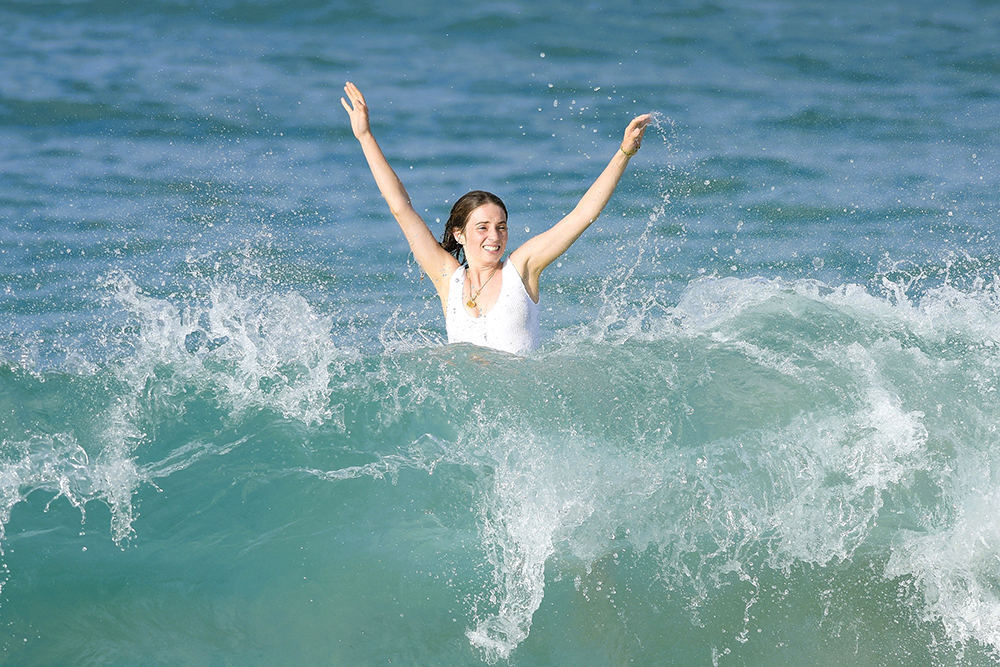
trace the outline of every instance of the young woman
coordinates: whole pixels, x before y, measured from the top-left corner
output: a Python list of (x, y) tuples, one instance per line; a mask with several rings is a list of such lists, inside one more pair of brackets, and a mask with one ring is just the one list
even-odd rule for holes
[(608, 165), (572, 211), (550, 229), (528, 240), (503, 260), (508, 240), (507, 211), (502, 201), (488, 192), (476, 191), (468, 193), (455, 202), (440, 243), (414, 208), (403, 185), (390, 166), (371, 132), (368, 107), (362, 94), (354, 84), (348, 82), (341, 102), (350, 116), (353, 131), (361, 146), (380, 191), (401, 228), (420, 267), (432, 280), (444, 309), (449, 343), (466, 342), (520, 355), (539, 347), (539, 281), (542, 271), (567, 250), (598, 217), (612, 195), (632, 156), (637, 152), (650, 118), (648, 114), (634, 118), (625, 131), (623, 142)]

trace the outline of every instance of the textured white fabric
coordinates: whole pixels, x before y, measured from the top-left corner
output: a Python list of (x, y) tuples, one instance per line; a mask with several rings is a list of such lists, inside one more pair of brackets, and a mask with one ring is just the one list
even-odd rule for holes
[(464, 307), (464, 284), (466, 273), (464, 266), (459, 267), (451, 278), (446, 316), (446, 326), (449, 343), (465, 342), (517, 354), (522, 354), (536, 349), (540, 346), (539, 327), (539, 306), (531, 300), (525, 289), (521, 278), (513, 264), (507, 261), (501, 270), (502, 282), (501, 291), (497, 301), (487, 313), (477, 318), (470, 315)]

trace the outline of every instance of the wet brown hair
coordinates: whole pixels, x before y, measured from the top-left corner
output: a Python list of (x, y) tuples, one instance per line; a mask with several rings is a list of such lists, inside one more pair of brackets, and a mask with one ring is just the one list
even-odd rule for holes
[(506, 207), (500, 198), (493, 194), (485, 191), (477, 190), (467, 193), (458, 199), (453, 206), (446, 224), (441, 242), (442, 247), (451, 254), (461, 263), (465, 262), (463, 246), (455, 239), (455, 233), (464, 229), (471, 213), (479, 207), (485, 204), (495, 204), (503, 210), (505, 217), (508, 215)]

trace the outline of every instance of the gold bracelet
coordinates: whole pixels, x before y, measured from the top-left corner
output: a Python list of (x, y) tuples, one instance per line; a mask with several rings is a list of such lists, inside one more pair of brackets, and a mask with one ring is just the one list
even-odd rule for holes
[(639, 150), (639, 146), (636, 147), (633, 151), (629, 152), (624, 149), (623, 144), (620, 148), (620, 149), (623, 154), (628, 157), (634, 156), (638, 151)]

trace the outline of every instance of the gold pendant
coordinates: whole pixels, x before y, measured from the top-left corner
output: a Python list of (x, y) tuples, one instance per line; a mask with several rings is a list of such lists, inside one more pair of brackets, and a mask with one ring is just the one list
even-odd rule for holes
[(476, 308), (476, 303), (475, 301), (470, 299), (467, 303), (466, 305), (470, 308)]

